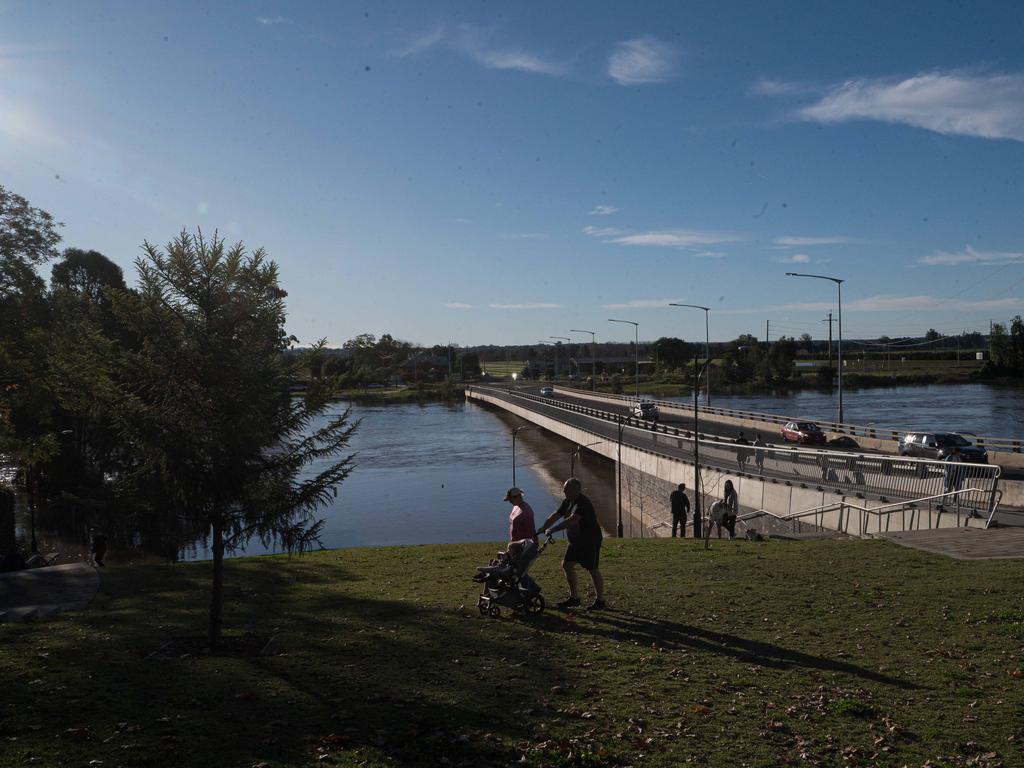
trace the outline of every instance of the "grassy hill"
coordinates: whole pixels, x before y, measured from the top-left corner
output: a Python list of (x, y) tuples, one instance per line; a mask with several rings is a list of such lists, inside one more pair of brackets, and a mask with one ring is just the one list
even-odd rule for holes
[[(252, 633), (233, 656), (208, 656), (189, 638), (203, 635), (209, 572), (207, 564), (107, 568), (98, 600), (86, 611), (23, 625), (0, 625), (0, 765), (207, 766), (405, 765), (644, 766), (1024, 765), (1024, 603), (1020, 561), (960, 562), (877, 542), (715, 542), (709, 552), (690, 540), (606, 541), (603, 558), (610, 610), (598, 613), (548, 611), (534, 618), (480, 617), (470, 576), (497, 546), (469, 545), (337, 550), (301, 557), (233, 560), (226, 571), (227, 627), (237, 634)], [(532, 570), (552, 604), (564, 594), (559, 564), (565, 543), (555, 543)], [(266, 655), (254, 654), (272, 636)]]

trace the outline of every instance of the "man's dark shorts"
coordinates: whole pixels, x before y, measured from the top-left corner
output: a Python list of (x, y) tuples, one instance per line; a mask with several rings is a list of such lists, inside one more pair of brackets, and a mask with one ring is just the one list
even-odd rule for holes
[(574, 562), (578, 564), (589, 571), (597, 570), (599, 564), (601, 540), (599, 539), (595, 541), (590, 541), (584, 540), (570, 543), (564, 556), (564, 562)]

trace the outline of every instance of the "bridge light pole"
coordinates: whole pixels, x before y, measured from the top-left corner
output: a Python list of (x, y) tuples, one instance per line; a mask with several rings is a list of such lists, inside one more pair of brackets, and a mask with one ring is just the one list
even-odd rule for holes
[(596, 344), (596, 336), (594, 331), (577, 329), (570, 329), (569, 332), (578, 333), (589, 333), (592, 338), (591, 348), (592, 368), (591, 376), (592, 386), (592, 391), (596, 391), (596, 352), (595, 348)]
[[(558, 357), (558, 348), (560, 345), (560, 341), (556, 341), (556, 379), (557, 381), (558, 367), (557, 363)], [(559, 340), (563, 340), (571, 343), (571, 338), (567, 337), (553, 336), (549, 336), (549, 338)]]
[(527, 425), (524, 425), (513, 428), (512, 433), (512, 485), (516, 487), (516, 439), (517, 435), (520, 431), (535, 428)]
[(787, 272), (786, 275), (791, 276), (813, 278), (832, 281), (836, 284), (838, 293), (838, 348), (837, 352), (839, 372), (838, 379), (838, 422), (842, 424), (844, 420), (843, 399), (843, 371), (842, 348), (842, 324), (841, 301), (841, 286), (844, 280), (835, 277), (791, 272)]
[(608, 319), (609, 322), (613, 322), (629, 324), (633, 325), (635, 330), (635, 393), (636, 401), (640, 402), (639, 393), (639, 379), (638, 348), (638, 323), (633, 321), (613, 319)]
[(617, 525), (617, 538), (623, 538), (622, 501), (622, 486), (621, 457), (623, 434), (625, 423), (625, 418), (620, 413), (616, 417), (618, 428), (617, 469), (617, 513), (618, 518)]
[[(705, 311), (706, 329), (705, 356), (708, 365), (710, 364), (709, 339), (709, 314), (710, 308), (705, 306), (680, 303), (670, 303), (669, 306), (699, 309)], [(705, 382), (706, 384), (706, 405), (711, 407), (710, 379), (710, 374), (707, 374)]]

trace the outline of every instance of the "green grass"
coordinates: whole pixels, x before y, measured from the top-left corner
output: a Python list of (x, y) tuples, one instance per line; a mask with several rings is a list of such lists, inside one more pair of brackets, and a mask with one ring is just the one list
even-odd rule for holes
[[(106, 766), (507, 765), (538, 766), (1007, 766), (1024, 765), (1024, 626), (1020, 561), (960, 562), (880, 542), (718, 542), (705, 552), (694, 541), (606, 541), (603, 562), (611, 610), (593, 615), (552, 611), (531, 619), (480, 617), (470, 576), (495, 545), (336, 550), (298, 558), (257, 558), (230, 562), (226, 584), (228, 629), (274, 637), (275, 655), (245, 659), (158, 651), (171, 638), (203, 634), (209, 570), (206, 564), (107, 568), (99, 595), (89, 610), (35, 623), (0, 626), (0, 766)], [(564, 593), (559, 562), (565, 544), (557, 543), (539, 559), (533, 571), (552, 603)]]
[(481, 370), (487, 372), (490, 376), (499, 377), (509, 376), (513, 373), (520, 374), (526, 364), (525, 361), (493, 361), (491, 362), (481, 362)]

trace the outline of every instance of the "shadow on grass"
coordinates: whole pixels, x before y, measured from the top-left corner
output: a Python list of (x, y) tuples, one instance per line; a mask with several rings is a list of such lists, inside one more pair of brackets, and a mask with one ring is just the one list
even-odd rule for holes
[[(0, 652), (1, 666), (31, 665), (36, 684), (9, 685), (8, 712), (18, 713), (10, 724), (25, 756), (50, 754), (64, 759), (99, 760), (126, 765), (202, 765), (305, 764), (324, 755), (376, 763), (385, 756), (401, 765), (439, 765), (443, 758), (455, 765), (508, 765), (520, 759), (514, 744), (526, 736), (517, 710), (536, 705), (535, 691), (559, 674), (542, 660), (506, 667), (495, 661), (516, 653), (503, 636), (502, 624), (451, 609), (431, 610), (411, 601), (348, 592), (355, 586), (371, 589), (360, 577), (337, 566), (319, 568), (313, 563), (282, 563), (276, 568), (242, 562), (231, 566), (225, 628), (228, 632), (246, 629), (277, 637), (275, 655), (243, 658), (152, 653), (174, 636), (203, 634), (209, 586), (207, 568), (140, 568), (111, 579), (94, 609), (57, 622), (20, 628), (23, 658)], [(496, 693), (517, 677), (520, 681), (496, 700)]]
[(587, 612), (587, 618), (594, 622), (590, 626), (577, 622), (570, 624), (554, 616), (544, 616), (541, 623), (546, 631), (573, 631), (592, 634), (616, 640), (634, 642), (643, 645), (655, 644), (668, 650), (686, 648), (707, 653), (730, 656), (738, 661), (778, 669), (803, 668), (842, 673), (879, 683), (909, 690), (922, 688), (914, 683), (874, 671), (861, 666), (822, 656), (812, 655), (773, 644), (656, 618), (607, 610), (600, 612)]

